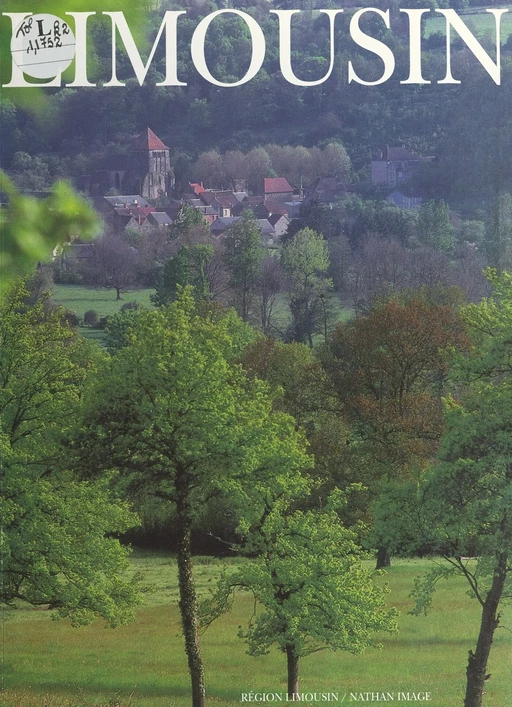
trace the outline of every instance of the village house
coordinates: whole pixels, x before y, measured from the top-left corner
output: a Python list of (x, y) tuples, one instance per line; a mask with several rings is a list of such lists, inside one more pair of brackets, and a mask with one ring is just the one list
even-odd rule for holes
[(423, 159), (430, 159), (428, 158), (422, 158), (416, 155), (411, 151), (402, 147), (385, 147), (371, 162), (371, 181), (372, 185), (393, 188), (409, 181), (418, 171)]
[(134, 195), (130, 195), (105, 197), (98, 197), (93, 200), (94, 206), (103, 218), (107, 229), (115, 233), (119, 233), (127, 228), (132, 229), (140, 229), (150, 214), (156, 211), (156, 207), (152, 206), (148, 201), (138, 194)]
[(269, 200), (273, 201), (284, 202), (293, 200), (293, 189), (285, 178), (281, 177), (277, 177), (273, 178), (263, 178), (263, 195), (265, 201)]
[[(293, 210), (295, 218), (298, 214), (301, 202), (294, 197), (292, 188), (285, 178), (266, 178), (263, 182), (263, 189), (266, 193), (259, 195), (250, 196), (245, 192), (235, 192), (228, 190), (205, 189), (201, 183), (189, 183), (191, 192), (184, 197), (184, 202), (193, 208), (200, 210), (205, 220), (210, 226), (213, 235), (220, 236), (247, 210), (252, 211), (259, 222), (262, 230), (270, 233), (272, 238), (278, 238), (286, 232), (289, 224), (289, 210)], [(292, 200), (285, 203), (284, 199)]]
[(423, 200), (422, 196), (416, 195), (411, 195), (407, 194), (400, 190), (395, 190), (387, 196), (386, 201), (388, 203), (403, 209), (420, 208)]
[[(275, 248), (280, 236), (285, 232), (288, 226), (289, 222), (286, 217), (278, 215), (275, 219), (275, 225), (268, 219), (256, 219), (256, 224), (260, 230), (262, 238), (262, 242), (269, 248)], [(219, 217), (210, 227), (211, 234), (216, 237), (220, 237), (224, 235), (228, 229), (236, 223), (240, 217)]]
[(165, 229), (172, 225), (173, 221), (167, 212), (156, 211), (149, 213), (147, 219), (147, 223), (152, 227), (161, 228)]
[(304, 203), (309, 204), (317, 203), (322, 204), (332, 204), (342, 197), (345, 191), (346, 186), (333, 177), (318, 177), (309, 185), (304, 189)]
[(239, 217), (219, 217), (211, 224), (210, 229), (211, 234), (217, 237), (222, 236), (232, 225), (238, 221)]
[(273, 237), (275, 239), (280, 239), (287, 231), (288, 227), (290, 223), (288, 216), (279, 214), (273, 214), (268, 217), (267, 221), (271, 224), (274, 232)]

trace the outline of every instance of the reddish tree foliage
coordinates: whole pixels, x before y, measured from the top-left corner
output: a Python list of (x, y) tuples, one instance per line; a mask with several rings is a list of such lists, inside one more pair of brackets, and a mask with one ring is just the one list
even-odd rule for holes
[(398, 470), (425, 459), (435, 453), (442, 428), (441, 398), (447, 363), (445, 353), (448, 348), (466, 348), (468, 344), (461, 319), (452, 308), (445, 306), (430, 306), (418, 299), (404, 305), (393, 299), (374, 309), (369, 315), (338, 326), (334, 331), (324, 355), (324, 364), (346, 420), (370, 445), (375, 460)]

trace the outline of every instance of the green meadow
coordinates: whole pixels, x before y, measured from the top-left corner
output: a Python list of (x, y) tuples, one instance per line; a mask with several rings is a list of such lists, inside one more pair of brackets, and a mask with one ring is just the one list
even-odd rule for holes
[[(147, 307), (152, 307), (150, 296), (155, 290), (150, 288), (145, 288), (124, 293), (121, 300), (116, 300), (115, 290), (88, 287), (81, 285), (55, 285), (52, 298), (56, 303), (65, 307), (79, 316), (82, 320), (86, 311), (95, 310), (100, 318), (117, 313), (126, 302), (135, 301)], [(275, 316), (275, 325), (278, 331), (284, 334), (289, 324), (290, 317), (286, 295), (281, 295), (276, 303)], [(335, 292), (328, 295), (335, 316), (330, 318), (330, 324), (344, 322), (352, 316), (353, 312), (351, 308), (343, 306)], [(105, 337), (105, 331), (87, 327), (80, 327), (80, 331), (87, 339), (95, 339), (101, 342)], [(315, 343), (323, 342), (323, 336), (319, 333), (314, 336)]]
[[(481, 39), (487, 35), (493, 38), (495, 35), (495, 30), (496, 26), (494, 17), (491, 13), (485, 12), (485, 8), (476, 8), (473, 12), (471, 10), (459, 13), (461, 18), (475, 36)], [(425, 30), (425, 36), (428, 37), (432, 34), (438, 32), (444, 35), (446, 26), (446, 19), (442, 15), (433, 13), (427, 20)], [(502, 41), (506, 41), (507, 37), (512, 33), (512, 14), (510, 11), (501, 17), (501, 37)], [(507, 5), (499, 7), (492, 6), (493, 9), (509, 9)], [(457, 36), (455, 32), (451, 32), (453, 37)]]
[(107, 290), (103, 288), (93, 288), (80, 285), (55, 285), (52, 298), (56, 303), (69, 309), (83, 319), (84, 313), (89, 310), (95, 310), (100, 317), (117, 313), (125, 303), (135, 301), (146, 306), (150, 306), (150, 296), (155, 290), (148, 288), (126, 292), (121, 295), (121, 300), (116, 300), (116, 290)]
[[(67, 621), (52, 621), (48, 610), (22, 609), (4, 612), (4, 676), (0, 704), (4, 707), (88, 707), (95, 705), (118, 707), (187, 707), (190, 703), (188, 677), (178, 615), (176, 565), (174, 557), (161, 553), (136, 552), (132, 560), (135, 570), (143, 572), (147, 589), (135, 623), (115, 629), (105, 628), (101, 621), (82, 628), (72, 628)], [(415, 576), (429, 565), (425, 560), (397, 561), (379, 581), (390, 583), (389, 603), (400, 610), (399, 634), (378, 636), (384, 647), (358, 655), (323, 651), (301, 660), (301, 692), (338, 693), (338, 704), (355, 704), (349, 693), (374, 692), (431, 692), (430, 701), (408, 703), (428, 707), (455, 707), (462, 704), (468, 650), (474, 646), (479, 623), (479, 605), (467, 596), (464, 581), (453, 579), (440, 584), (435, 596), (433, 608), (427, 617), (408, 615), (412, 602), (408, 597)], [(247, 594), (237, 600), (232, 611), (213, 624), (202, 636), (207, 682), (208, 704), (222, 707), (241, 703), (243, 693), (286, 693), (286, 668), (284, 655), (276, 651), (256, 658), (246, 654), (244, 644), (237, 636), (238, 627), (247, 623), (253, 611), (253, 600)], [(510, 630), (497, 630), (489, 666), (490, 678), (484, 700), (485, 707), (505, 707), (512, 704), (510, 669), (512, 662), (512, 610), (505, 609), (502, 622)], [(195, 571), (200, 596), (207, 596), (221, 569), (236, 561), (200, 557), (195, 559)], [(314, 706), (327, 702), (307, 702)]]

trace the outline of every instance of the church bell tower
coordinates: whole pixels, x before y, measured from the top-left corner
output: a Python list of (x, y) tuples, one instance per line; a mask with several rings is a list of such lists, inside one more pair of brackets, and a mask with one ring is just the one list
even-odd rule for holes
[(174, 186), (174, 174), (171, 166), (170, 153), (169, 149), (149, 127), (138, 136), (132, 145), (130, 152), (131, 170), (135, 178), (132, 192), (138, 194), (147, 199), (156, 199), (161, 196), (169, 194)]

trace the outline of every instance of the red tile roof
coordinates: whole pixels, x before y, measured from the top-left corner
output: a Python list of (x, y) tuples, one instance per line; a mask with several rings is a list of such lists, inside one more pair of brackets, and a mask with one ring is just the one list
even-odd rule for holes
[(199, 194), (206, 191), (206, 189), (204, 188), (202, 183), (189, 183), (189, 185), (192, 189), (194, 194), (198, 195)]
[(293, 189), (285, 178), (264, 178), (264, 194), (275, 193), (292, 193)]
[(152, 130), (148, 127), (145, 131), (138, 136), (133, 143), (132, 150), (137, 151), (162, 150), (167, 150), (169, 149)]

